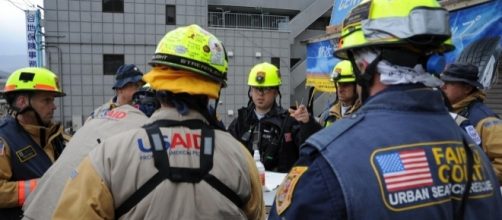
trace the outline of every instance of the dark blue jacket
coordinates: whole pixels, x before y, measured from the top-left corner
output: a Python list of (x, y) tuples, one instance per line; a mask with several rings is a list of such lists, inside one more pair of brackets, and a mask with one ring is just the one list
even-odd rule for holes
[(499, 116), (490, 109), (482, 102), (478, 100), (471, 103), (467, 108), (457, 113), (469, 119), (474, 126), (478, 126), (477, 125), (481, 120), (486, 118), (489, 117), (494, 117), (499, 118)]
[[(11, 153), (10, 161), (12, 172), (12, 177), (7, 181), (19, 181), (40, 178), (52, 164), (52, 162), (48, 156), (44, 151), (21, 126), (12, 116), (5, 116), (0, 123), (0, 137), (5, 141), (6, 141)], [(21, 207), (17, 207), (15, 208), (10, 208), (0, 209), (0, 219), (20, 219), (21, 211)], [(55, 154), (59, 155), (58, 149), (62, 151), (64, 144), (63, 137), (57, 137), (52, 141), (57, 143), (53, 143), (55, 150)]]
[[(412, 86), (394, 86), (374, 96), (357, 112), (349, 118), (340, 120), (332, 126), (313, 135), (301, 149), (300, 159), (278, 190), (276, 200), (270, 214), (270, 219), (280, 219), (279, 215), (289, 220), (296, 219), (457, 219), (466, 181), (466, 172), (472, 172), (473, 176), (470, 198), (465, 205), (464, 219), (500, 219), (502, 215), (502, 199), (498, 183), (487, 157), (457, 125), (447, 112), (439, 92), (431, 89)], [(473, 171), (467, 171), (466, 161), (474, 162)], [(468, 151), (464, 146), (464, 140), (469, 146)]]

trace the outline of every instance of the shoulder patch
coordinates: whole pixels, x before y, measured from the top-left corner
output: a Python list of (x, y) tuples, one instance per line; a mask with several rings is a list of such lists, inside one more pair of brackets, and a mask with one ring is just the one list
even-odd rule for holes
[(36, 156), (37, 154), (34, 148), (30, 145), (27, 146), (15, 152), (20, 162), (25, 162)]
[(293, 167), (277, 190), (275, 203), (278, 215), (281, 215), (291, 204), (292, 197), (297, 183), (302, 175), (308, 170), (308, 167), (304, 166), (296, 166), (294, 167)]
[(465, 129), (467, 133), (474, 142), (478, 145), (482, 144), (481, 143), (481, 139), (474, 127), (471, 125), (467, 126), (466, 125)]

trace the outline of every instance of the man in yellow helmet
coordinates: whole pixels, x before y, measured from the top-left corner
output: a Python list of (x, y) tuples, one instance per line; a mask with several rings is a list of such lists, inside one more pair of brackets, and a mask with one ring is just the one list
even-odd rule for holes
[(195, 24), (178, 28), (167, 33), (159, 43), (151, 64), (153, 68), (143, 78), (156, 92), (161, 108), (155, 112), (141, 129), (133, 129), (106, 139), (89, 154), (71, 176), (64, 190), (53, 217), (55, 219), (264, 219), (265, 212), (262, 191), (256, 167), (252, 157), (242, 145), (229, 134), (217, 128), (215, 116), (208, 113), (209, 99), (218, 99), (221, 88), (226, 86), (227, 56), (222, 44), (215, 36)]
[(291, 110), (291, 114), (276, 103), (276, 99), (280, 94), (279, 88), (281, 84), (281, 79), (279, 69), (273, 65), (265, 62), (255, 65), (251, 70), (248, 77), (249, 93), (250, 99), (247, 107), (244, 107), (238, 110), (238, 116), (229, 126), (228, 131), (237, 139), (247, 147), (249, 151), (259, 150), (264, 165), (267, 170), (282, 172), (288, 172), (291, 167), (298, 158), (299, 154), (299, 147), (309, 136), (317, 131), (321, 128), (317, 122), (309, 115), (305, 105), (298, 106), (297, 110)]
[(91, 119), (96, 118), (101, 118), (105, 116), (109, 111), (116, 107), (127, 104), (129, 105), (133, 103), (132, 102), (133, 94), (141, 88), (144, 83), (142, 79), (143, 74), (136, 65), (132, 64), (124, 64), (118, 68), (116, 73), (115, 82), (112, 88), (116, 94), (111, 100), (94, 110), (91, 114), (87, 119), (86, 122)]
[(22, 214), (21, 207), (27, 197), (36, 187), (38, 180), (61, 154), (69, 138), (63, 131), (63, 127), (59, 124), (52, 123), (53, 116), (56, 106), (54, 102), (56, 97), (61, 97), (65, 95), (61, 90), (58, 81), (58, 77), (48, 69), (35, 67), (17, 69), (7, 79), (3, 93), (9, 107), (9, 113), (3, 117), (0, 123), (0, 192), (1, 196), (0, 203), (0, 219), (20, 219)]
[(339, 46), (335, 52), (335, 56), (352, 61), (358, 84), (362, 85), (364, 105), (356, 112), (313, 135), (301, 149), (300, 158), (278, 189), (274, 205), (269, 219), (451, 219), (499, 219), (502, 215), (502, 198), (498, 182), (489, 160), (482, 151), (454, 121), (445, 107), (441, 92), (438, 88), (442, 82), (424, 70), (430, 55), (453, 49), (448, 40), (451, 36), (448, 21), (448, 12), (434, 0), (415, 0), (411, 1), (393, 0), (365, 0), (354, 8), (344, 22)]
[(329, 110), (329, 114), (325, 120), (321, 123), (326, 127), (332, 125), (336, 121), (342, 118), (350, 115), (360, 108), (361, 104), (357, 91), (356, 80), (351, 63), (346, 60), (342, 60), (334, 67), (332, 77), (336, 87), (337, 98), (333, 106)]

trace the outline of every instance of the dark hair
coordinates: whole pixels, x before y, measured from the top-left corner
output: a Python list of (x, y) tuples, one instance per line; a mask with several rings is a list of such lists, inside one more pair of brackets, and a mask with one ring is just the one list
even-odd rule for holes
[(20, 96), (25, 95), (29, 97), (33, 95), (33, 92), (29, 91), (16, 91), (18, 92), (14, 92), (4, 93), (3, 96), (5, 99), (10, 108), (17, 108), (13, 105), (15, 104), (15, 100)]
[(157, 91), (156, 96), (161, 104), (166, 104), (172, 106), (177, 109), (180, 114), (188, 113), (188, 110), (191, 109), (196, 111), (203, 115), (205, 119), (209, 122), (210, 126), (216, 129), (225, 130), (220, 125), (217, 119), (215, 114), (210, 114), (208, 106), (209, 102), (209, 98), (205, 95), (191, 95), (187, 93), (179, 93), (175, 94), (169, 91)]

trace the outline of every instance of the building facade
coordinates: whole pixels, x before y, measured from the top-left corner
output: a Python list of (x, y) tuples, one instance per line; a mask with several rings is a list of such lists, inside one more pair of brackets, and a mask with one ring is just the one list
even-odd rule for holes
[(308, 96), (294, 91), (303, 91), (305, 47), (301, 42), (310, 37), (324, 33), (324, 28), (328, 23), (332, 0), (283, 0), (267, 1), (225, 0), (63, 0), (44, 0), (44, 21), (46, 65), (60, 76), (61, 84), (67, 96), (59, 100), (56, 119), (75, 129), (82, 125), (82, 120), (96, 108), (114, 96), (112, 88), (115, 70), (122, 64), (134, 63), (146, 73), (150, 68), (147, 64), (154, 53), (156, 45), (165, 33), (177, 27), (195, 23), (207, 29), (223, 41), (229, 56), (228, 87), (223, 90), (217, 112), (227, 126), (236, 117), (237, 109), (247, 104), (248, 100), (247, 74), (254, 64), (262, 62), (272, 62), (280, 68), (283, 84), (281, 90), (283, 107), (304, 97)]

